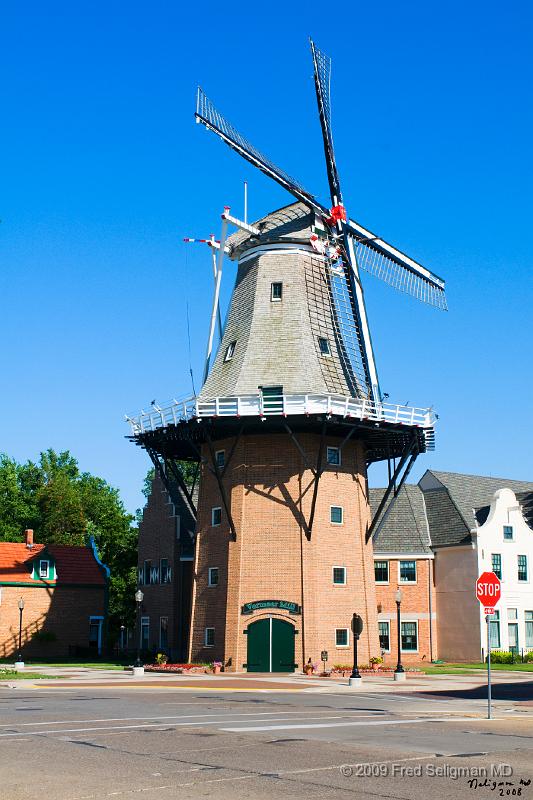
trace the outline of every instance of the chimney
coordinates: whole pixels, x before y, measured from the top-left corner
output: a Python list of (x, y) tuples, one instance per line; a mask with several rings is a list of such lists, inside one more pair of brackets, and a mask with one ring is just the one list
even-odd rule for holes
[(33, 529), (26, 529), (24, 533), (25, 537), (25, 542), (28, 549), (31, 549), (33, 546)]

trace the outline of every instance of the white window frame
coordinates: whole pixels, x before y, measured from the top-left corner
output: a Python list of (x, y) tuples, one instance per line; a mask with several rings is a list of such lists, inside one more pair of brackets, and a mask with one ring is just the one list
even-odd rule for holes
[[(225, 450), (223, 449), (215, 452), (215, 462), (218, 468), (219, 469), (223, 469), (225, 465)], [(219, 459), (222, 462), (220, 463), (219, 464)], [(221, 456), (221, 459), (218, 457)]]
[[(339, 447), (331, 446), (327, 446), (326, 459), (328, 465), (335, 466), (341, 466), (341, 450)], [(335, 450), (338, 455), (338, 462), (330, 461), (330, 452)]]
[[(324, 336), (318, 336), (319, 355), (323, 357), (330, 358), (332, 354), (331, 351), (331, 346), (328, 338)], [(322, 350), (322, 342), (325, 342), (327, 347), (327, 351)]]
[(493, 560), (494, 556), (499, 556), (500, 562), (500, 576), (498, 576), (501, 582), (502, 580), (503, 582), (503, 563), (502, 554), (500, 553), (491, 553), (490, 556), (490, 568), (492, 572), (496, 573), (494, 569)]
[[(218, 527), (221, 525), (222, 519), (222, 508), (220, 507), (212, 507), (211, 512), (211, 527)], [(220, 512), (220, 521), (216, 523), (214, 520), (215, 518), (215, 512)]]
[[(403, 559), (398, 559), (398, 583), (401, 585), (413, 585), (417, 584), (418, 580), (418, 575), (417, 560), (412, 558), (407, 558)], [(415, 566), (415, 580), (401, 580), (401, 562), (413, 562)], [(402, 621), (407, 621), (406, 619)]]
[[(271, 283), (271, 294), (270, 296), (271, 302), (282, 302), (283, 296), (283, 282), (279, 281), (274, 281), (272, 282)], [(274, 286), (280, 286), (281, 288), (280, 293), (280, 297), (274, 297)]]
[[(205, 627), (204, 630), (204, 647), (208, 647), (210, 648), (215, 646), (215, 628), (213, 627)], [(213, 641), (210, 645), (208, 642), (208, 631), (212, 631), (213, 633)]]
[[(43, 580), (45, 579), (48, 580), (50, 573), (50, 561), (45, 559), (39, 561), (39, 578)], [(44, 570), (43, 565), (46, 564), (46, 573), (44, 574)]]
[[(390, 585), (390, 560), (385, 558), (374, 558), (374, 580), (376, 585)], [(388, 577), (386, 581), (377, 580), (375, 577), (375, 562), (383, 562), (387, 564), (387, 575)]]
[[(350, 647), (350, 628), (336, 628), (335, 631), (335, 648), (342, 649), (346, 649)], [(340, 631), (346, 631), (347, 635), (347, 643), (343, 645), (337, 644), (337, 632)]]
[[(211, 587), (216, 588), (219, 584), (219, 578), (220, 576), (218, 567), (209, 567), (208, 570), (208, 587)], [(217, 579), (216, 583), (212, 582), (212, 577), (211, 577), (213, 569), (214, 570), (216, 570), (217, 574)]]
[[(515, 538), (514, 530), (514, 526), (512, 525), (503, 525), (502, 533), (503, 541), (506, 542), (514, 542)], [(510, 528), (511, 532), (511, 538), (506, 538), (505, 534), (505, 530), (506, 528)]]
[[(332, 505), (331, 507), (330, 505), (330, 524), (338, 526), (340, 526), (344, 524), (344, 511), (343, 506)], [(340, 522), (336, 522), (332, 520), (332, 511), (335, 507), (335, 509), (340, 509), (341, 513), (341, 520)]]
[(232, 360), (235, 353), (236, 348), (237, 340), (232, 340), (228, 345), (225, 352), (223, 361), (224, 363), (228, 362)]
[[(347, 586), (347, 568), (344, 566), (336, 565), (332, 567), (332, 584), (335, 586)], [(335, 578), (335, 569), (343, 570), (344, 580), (341, 582), (336, 582), (334, 578)]]
[(416, 628), (416, 649), (404, 649), (401, 644), (402, 636), (400, 626), (400, 644), (402, 653), (410, 654), (418, 653), (420, 644), (419, 639), (419, 624), (418, 620), (408, 619), (401, 618), (401, 625), (406, 624), (415, 624)]
[(391, 625), (390, 620), (378, 620), (378, 641), (379, 639), (379, 625), (387, 625), (389, 648), (382, 648), (380, 643), (380, 648), (386, 653), (391, 653)]

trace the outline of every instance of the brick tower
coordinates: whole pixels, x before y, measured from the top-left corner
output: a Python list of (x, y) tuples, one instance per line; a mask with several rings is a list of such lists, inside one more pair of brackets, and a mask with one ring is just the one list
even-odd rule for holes
[[(168, 492), (196, 518), (189, 654), (191, 661), (221, 661), (227, 670), (292, 671), (328, 652), (329, 664), (349, 664), (352, 657), (351, 615), (360, 614), (364, 625), (359, 648), (360, 662), (380, 654), (373, 570), (372, 535), (377, 531), (418, 454), (433, 446), (433, 411), (387, 404), (380, 391), (359, 271), (362, 267), (397, 287), (441, 308), (446, 307), (442, 280), (346, 216), (334, 159), (329, 114), (329, 60), (312, 45), (316, 88), (332, 202), (330, 210), (250, 145), (199, 91), (196, 119), (293, 194), (297, 201), (249, 225), (223, 212), (221, 240), (209, 239), (214, 257), (215, 286), (203, 384), (199, 396), (131, 418), (132, 439), (148, 451)], [(388, 460), (390, 482), (371, 520), (368, 499), (367, 468), (371, 463)], [(224, 328), (218, 310), (224, 254), (237, 263), (237, 275)], [(196, 507), (194, 489), (184, 483), (178, 461), (196, 461), (200, 483)], [(211, 363), (217, 319), (221, 341)], [(228, 224), (238, 229), (227, 239)]]

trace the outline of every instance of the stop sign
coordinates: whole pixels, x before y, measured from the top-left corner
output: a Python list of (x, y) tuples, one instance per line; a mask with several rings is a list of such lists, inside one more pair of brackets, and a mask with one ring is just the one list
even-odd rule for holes
[(499, 600), (501, 595), (501, 583), (499, 578), (492, 572), (485, 572), (476, 580), (476, 595), (481, 604), (486, 607), (494, 607)]

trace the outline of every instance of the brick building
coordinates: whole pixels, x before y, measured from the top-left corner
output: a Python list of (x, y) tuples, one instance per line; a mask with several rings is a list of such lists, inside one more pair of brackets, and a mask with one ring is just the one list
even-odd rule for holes
[(24, 600), (22, 620), (22, 654), (24, 658), (60, 658), (72, 655), (100, 655), (104, 647), (107, 606), (108, 569), (98, 559), (94, 546), (82, 547), (38, 544), (33, 542), (33, 530), (26, 530), (24, 543), (0, 542), (0, 657), (12, 658), (18, 654), (19, 622), (19, 600)]
[(152, 486), (139, 528), (138, 561), (138, 583), (144, 595), (138, 627), (134, 634), (134, 647), (140, 641), (142, 650), (151, 653), (161, 651), (169, 655), (173, 661), (184, 662), (188, 656), (194, 550), (194, 534), (195, 524), (186, 503), (182, 502), (175, 486), (173, 493), (175, 504), (157, 474), (152, 482)]

